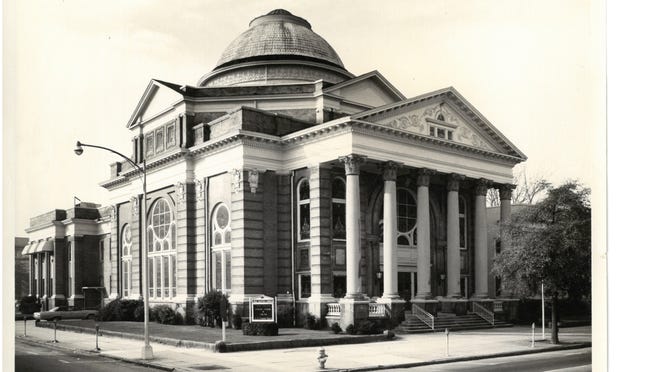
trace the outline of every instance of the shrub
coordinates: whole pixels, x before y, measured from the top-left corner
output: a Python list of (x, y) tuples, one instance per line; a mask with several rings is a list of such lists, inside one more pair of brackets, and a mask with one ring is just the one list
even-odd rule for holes
[(356, 330), (357, 334), (364, 335), (376, 334), (380, 334), (382, 331), (375, 322), (368, 320), (363, 320), (358, 323), (357, 328)]
[(198, 302), (196, 308), (196, 317), (200, 325), (214, 327), (220, 325), (223, 320), (228, 320), (231, 310), (227, 297), (219, 291), (210, 291), (203, 296)]
[(391, 330), (385, 330), (384, 333), (386, 335), (386, 339), (388, 339), (389, 340), (394, 338), (395, 337), (395, 333)]
[(235, 329), (241, 329), (242, 327), (242, 318), (240, 315), (236, 314), (235, 313), (232, 317), (232, 327)]
[(102, 321), (143, 321), (144, 307), (142, 300), (132, 300), (116, 299), (107, 304), (99, 313), (99, 319)]
[(356, 334), (356, 332), (355, 328), (353, 324), (351, 324), (347, 326), (345, 331), (346, 331), (347, 334), (354, 335)]
[(152, 310), (154, 314), (154, 320), (162, 324), (166, 324), (173, 325), (178, 323), (177, 314), (170, 306), (166, 305), (155, 305)]
[(322, 319), (317, 319), (314, 315), (307, 313), (305, 315), (304, 324), (304, 328), (306, 329), (315, 330), (319, 330), (323, 328), (323, 323)]
[(271, 322), (267, 323), (246, 323), (242, 325), (243, 335), (261, 336), (277, 336), (279, 327), (278, 327), (277, 323)]
[(338, 334), (342, 332), (342, 330), (338, 323), (333, 323), (331, 327), (331, 330), (334, 334)]
[(32, 314), (36, 312), (40, 311), (41, 307), (40, 302), (35, 296), (25, 296), (20, 299), (18, 307), (19, 312), (23, 314)]

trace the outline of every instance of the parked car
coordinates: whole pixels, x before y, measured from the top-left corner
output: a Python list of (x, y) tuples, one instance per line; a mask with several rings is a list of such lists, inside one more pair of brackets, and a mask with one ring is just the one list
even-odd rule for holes
[(68, 310), (65, 308), (55, 307), (47, 311), (37, 312), (34, 313), (34, 319), (39, 320), (45, 320), (49, 321), (53, 320), (74, 319), (95, 319), (98, 314), (98, 310)]

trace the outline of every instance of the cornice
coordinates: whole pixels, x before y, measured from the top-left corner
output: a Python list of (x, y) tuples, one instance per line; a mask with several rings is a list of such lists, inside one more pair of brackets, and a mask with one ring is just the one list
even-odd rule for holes
[[(189, 149), (181, 148), (176, 151), (160, 155), (157, 157), (152, 159), (147, 162), (147, 172), (151, 169), (156, 169), (162, 166), (173, 162), (179, 159), (184, 159), (189, 153)], [(123, 173), (119, 176), (109, 180), (103, 181), (98, 184), (105, 188), (109, 188), (129, 182), (132, 179), (141, 176), (141, 172), (134, 168), (133, 168)]]

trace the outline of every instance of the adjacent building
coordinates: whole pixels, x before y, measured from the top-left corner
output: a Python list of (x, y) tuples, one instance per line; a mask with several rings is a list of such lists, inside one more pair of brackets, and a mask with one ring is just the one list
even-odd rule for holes
[[(109, 299), (150, 297), (150, 304), (167, 304), (181, 312), (190, 312), (198, 298), (213, 289), (226, 293), (237, 312), (244, 312), (249, 298), (261, 295), (277, 297), (281, 305), (294, 307), (297, 313), (337, 317), (344, 326), (384, 307), (392, 311), (414, 304), (430, 311), (463, 312), (471, 301), (488, 302), (497, 297), (488, 268), (492, 253), (488, 249), (486, 193), (490, 187), (501, 190), (501, 219), (509, 218), (513, 167), (527, 158), (452, 86), (408, 99), (376, 70), (357, 76), (347, 70), (331, 45), (313, 31), (309, 21), (280, 9), (251, 20), (249, 27), (224, 50), (216, 66), (193, 86), (154, 79), (150, 81), (127, 124), (127, 140), (132, 141), (132, 162), (147, 166), (147, 196), (143, 195), (141, 173), (125, 161), (111, 165), (109, 178), (100, 184), (110, 192), (110, 205), (83, 217), (76, 217), (83, 206), (42, 216), (28, 230), (31, 241), (24, 251), (31, 257), (35, 272), (32, 292), (54, 301), (77, 302), (81, 286), (104, 286)], [(75, 274), (47, 285), (50, 273), (61, 270)], [(99, 270), (94, 278), (79, 275), (80, 265)], [(143, 275), (140, 255), (146, 255), (149, 275)], [(146, 213), (146, 237), (140, 223)], [(148, 282), (148, 294), (142, 291), (142, 279)]]

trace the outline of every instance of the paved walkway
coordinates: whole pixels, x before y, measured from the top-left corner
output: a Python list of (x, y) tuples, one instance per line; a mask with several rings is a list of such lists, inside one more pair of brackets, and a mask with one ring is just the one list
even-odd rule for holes
[[(327, 369), (352, 370), (366, 370), (375, 369), (381, 366), (398, 367), (416, 365), (432, 362), (472, 359), (490, 355), (505, 355), (555, 349), (549, 342), (537, 341), (532, 350), (530, 329), (519, 327), (457, 332), (449, 335), (449, 357), (445, 356), (445, 335), (440, 333), (429, 334), (402, 335), (391, 341), (364, 344), (327, 346), (325, 350), (329, 357), (326, 364)], [(220, 369), (230, 369), (236, 371), (311, 371), (318, 370), (318, 347), (224, 353), (214, 353), (206, 350), (180, 348), (156, 343), (152, 343), (155, 358), (149, 364), (163, 369), (181, 371), (194, 371)], [(106, 356), (134, 362), (142, 362), (140, 352), (143, 342), (134, 340), (112, 337), (99, 337), (100, 354)], [(88, 351), (93, 351), (95, 344), (95, 335), (57, 331), (58, 347)], [(558, 347), (580, 347), (580, 343), (591, 343), (591, 327), (577, 327), (560, 330), (560, 339), (564, 344)], [(35, 327), (33, 321), (27, 323), (27, 335), (24, 339), (29, 342), (46, 343), (53, 339), (53, 329)], [(23, 322), (19, 320), (16, 324), (16, 338), (23, 338)]]

